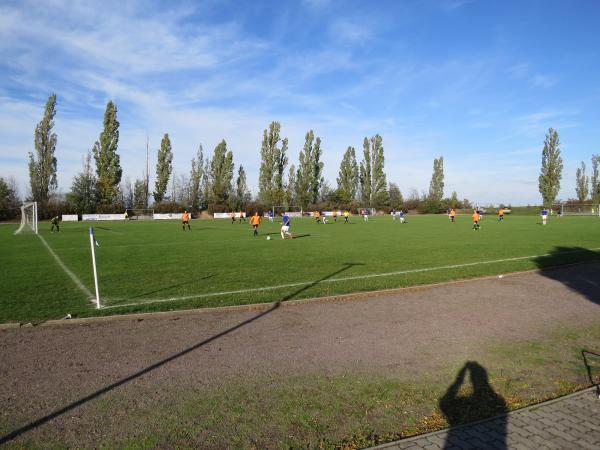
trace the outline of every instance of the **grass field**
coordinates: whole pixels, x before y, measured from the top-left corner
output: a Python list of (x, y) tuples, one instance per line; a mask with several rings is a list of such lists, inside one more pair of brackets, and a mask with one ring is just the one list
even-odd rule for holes
[[(600, 220), (596, 217), (551, 217), (547, 226), (541, 227), (538, 217), (510, 216), (501, 224), (491, 215), (485, 218), (479, 231), (472, 231), (469, 217), (459, 216), (456, 224), (450, 224), (446, 215), (409, 217), (407, 223), (402, 225), (388, 217), (373, 217), (368, 224), (353, 216), (349, 224), (337, 223), (318, 225), (311, 219), (293, 219), (291, 225), (296, 239), (283, 241), (279, 238), (279, 224), (264, 221), (260, 228), (260, 236), (255, 238), (248, 223), (232, 224), (228, 220), (192, 221), (192, 232), (182, 232), (180, 224), (173, 221), (131, 222), (63, 223), (60, 233), (50, 234), (48, 223), (40, 223), (40, 238), (30, 234), (13, 236), (16, 225), (0, 226), (0, 322), (40, 320), (63, 317), (67, 312), (79, 317), (88, 316), (268, 302), (410, 286), (532, 269), (598, 258), (600, 245)], [(103, 308), (97, 311), (89, 297), (94, 290), (88, 230), (93, 224), (98, 242), (97, 259)]]

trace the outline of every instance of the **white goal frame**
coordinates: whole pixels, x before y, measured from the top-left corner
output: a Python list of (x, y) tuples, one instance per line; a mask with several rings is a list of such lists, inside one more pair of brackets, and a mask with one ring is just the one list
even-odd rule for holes
[(589, 203), (585, 204), (566, 204), (562, 203), (561, 206), (561, 215), (589, 216), (596, 216), (600, 217), (600, 204), (593, 204)]
[[(21, 222), (20, 226), (14, 233), (15, 235), (23, 232), (23, 230), (27, 230), (27, 227), (31, 229), (37, 236), (38, 232), (38, 213), (37, 202), (24, 202), (21, 207)], [(32, 211), (30, 215), (28, 215), (28, 211)]]
[(129, 220), (154, 220), (154, 209), (150, 208), (129, 208), (125, 211), (127, 211)]
[(273, 214), (273, 218), (278, 216), (278, 214), (286, 213), (300, 213), (301, 217), (303, 215), (303, 211), (302, 207), (298, 206), (273, 205), (270, 210), (271, 210)]

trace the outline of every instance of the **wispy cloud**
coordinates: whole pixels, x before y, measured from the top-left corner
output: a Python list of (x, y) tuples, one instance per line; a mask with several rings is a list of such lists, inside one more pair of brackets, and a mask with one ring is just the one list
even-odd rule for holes
[(558, 82), (558, 77), (555, 77), (547, 75), (542, 75), (538, 74), (531, 78), (531, 84), (535, 87), (539, 87), (547, 89), (554, 87)]
[(357, 21), (346, 18), (340, 18), (333, 22), (330, 27), (330, 32), (333, 39), (350, 44), (366, 44), (373, 34), (373, 28), (365, 23), (364, 18), (362, 22)]
[(553, 87), (559, 82), (559, 77), (547, 74), (533, 73), (535, 72), (530, 63), (520, 63), (509, 67), (506, 71), (510, 77), (517, 80), (526, 80), (532, 87), (548, 89)]
[(448, 11), (454, 11), (466, 6), (475, 2), (475, 0), (441, 0), (440, 4), (442, 8)]
[[(116, 100), (121, 128), (119, 150), (125, 173), (134, 178), (140, 175), (139, 163), (148, 133), (152, 151), (156, 149), (164, 132), (172, 137), (177, 173), (185, 173), (199, 142), (209, 154), (220, 139), (225, 138), (239, 163), (247, 167), (249, 184), (255, 188), (259, 170), (257, 157), (262, 131), (272, 119), (282, 122), (282, 134), (290, 139), (290, 160), (294, 162), (310, 127), (323, 139), (326, 178), (334, 184), (342, 152), (351, 144), (360, 151), (363, 136), (383, 134), (389, 180), (399, 182), (402, 189), (427, 189), (433, 157), (443, 154), (448, 162), (448, 182), (463, 196), (482, 198), (502, 189), (470, 184), (468, 172), (459, 167), (463, 164), (474, 172), (483, 160), (491, 167), (507, 167), (506, 156), (529, 158), (527, 151), (542, 140), (547, 128), (570, 129), (598, 121), (589, 93), (598, 94), (597, 87), (568, 84), (573, 74), (557, 66), (555, 76), (537, 54), (511, 53), (506, 41), (486, 42), (486, 31), (459, 28), (459, 22), (484, 23), (487, 1), (474, 6), (469, 1), (377, 2), (373, 5), (332, 0), (309, 0), (288, 4), (258, 0), (241, 8), (234, 2), (105, 1), (100, 3), (61, 0), (0, 2), (0, 170), (18, 174), (23, 183), (26, 179), (26, 152), (33, 147), (33, 129), (42, 116), (44, 102), (52, 91), (58, 94), (56, 129), (58, 135), (59, 183), (64, 192), (81, 166), (81, 157), (99, 136), (106, 101)], [(549, 88), (560, 95), (565, 86), (572, 89), (568, 95), (547, 96)], [(588, 135), (597, 142), (596, 127), (588, 128)], [(502, 170), (503, 186), (512, 177)], [(571, 100), (578, 95), (589, 102)], [(494, 179), (492, 168), (484, 176)]]
[(558, 130), (577, 127), (579, 124), (577, 118), (580, 112), (576, 111), (544, 110), (518, 117), (514, 121), (515, 130), (520, 133), (531, 136), (541, 136), (546, 133), (549, 128), (559, 129)]

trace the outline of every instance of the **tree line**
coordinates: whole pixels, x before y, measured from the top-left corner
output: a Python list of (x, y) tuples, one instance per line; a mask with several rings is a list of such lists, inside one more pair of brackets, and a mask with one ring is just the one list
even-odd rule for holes
[[(557, 195), (560, 189), (560, 183), (562, 178), (563, 164), (560, 149), (560, 139), (557, 131), (551, 127), (546, 135), (542, 152), (542, 165), (538, 181), (539, 192), (542, 196), (544, 206), (551, 207), (556, 204)], [(585, 203), (600, 204), (600, 155), (593, 154), (591, 158), (592, 166), (592, 174), (591, 178), (586, 175), (586, 163), (582, 161), (580, 167), (576, 170), (575, 177), (576, 183), (575, 190), (577, 199), (568, 199), (566, 203)]]
[[(281, 135), (281, 123), (274, 121), (264, 130), (260, 150), (260, 165), (257, 196), (253, 197), (248, 189), (245, 169), (240, 163), (236, 171), (233, 153), (224, 138), (217, 144), (209, 158), (201, 144), (190, 164), (189, 173), (175, 174), (173, 168), (173, 150), (168, 133), (164, 134), (157, 152), (154, 188), (150, 191), (148, 167), (133, 181), (127, 176), (124, 180), (118, 152), (119, 128), (116, 105), (109, 100), (104, 113), (102, 132), (84, 157), (82, 170), (73, 178), (69, 192), (62, 198), (57, 198), (57, 160), (55, 153), (58, 139), (53, 130), (56, 111), (56, 94), (47, 99), (43, 117), (34, 131), (34, 152), (29, 153), (30, 200), (37, 201), (41, 212), (47, 215), (67, 211), (74, 213), (121, 212), (126, 208), (145, 209), (151, 206), (156, 211), (177, 211), (183, 208), (199, 211), (263, 210), (272, 206), (295, 206), (305, 210), (313, 208), (323, 209), (335, 207), (354, 209), (365, 207), (387, 210), (404, 208), (433, 213), (440, 212), (448, 208), (471, 208), (471, 203), (467, 199), (459, 200), (456, 191), (444, 199), (444, 161), (442, 156), (435, 158), (428, 192), (411, 191), (405, 198), (396, 183), (387, 181), (383, 140), (379, 134), (364, 138), (361, 161), (354, 147), (348, 146), (341, 159), (335, 188), (323, 178), (322, 141), (311, 129), (306, 132), (304, 145), (298, 155), (298, 165), (289, 164), (289, 140)], [(545, 205), (551, 205), (556, 201), (563, 170), (558, 133), (550, 128), (544, 143), (539, 189)], [(600, 155), (592, 155), (592, 178), (587, 177), (583, 161), (577, 172), (577, 195), (580, 201), (600, 201), (600, 188), (598, 176)], [(0, 209), (18, 203), (15, 187), (0, 177)]]

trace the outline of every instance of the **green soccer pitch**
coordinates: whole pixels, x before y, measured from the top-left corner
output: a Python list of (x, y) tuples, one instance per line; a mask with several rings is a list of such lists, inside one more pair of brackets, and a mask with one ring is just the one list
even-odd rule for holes
[[(77, 317), (281, 301), (411, 286), (505, 273), (600, 258), (600, 220), (596, 217), (550, 217), (547, 226), (541, 226), (539, 217), (509, 216), (501, 224), (493, 215), (486, 216), (479, 231), (473, 231), (469, 216), (459, 216), (453, 225), (445, 215), (407, 217), (407, 223), (401, 224), (387, 216), (371, 217), (369, 223), (354, 215), (346, 225), (341, 219), (326, 225), (316, 224), (313, 219), (292, 219), (293, 240), (281, 240), (279, 234), (280, 223), (264, 220), (255, 238), (248, 222), (231, 224), (230, 220), (194, 220), (191, 232), (183, 232), (178, 221), (62, 223), (60, 233), (50, 234), (50, 224), (39, 223), (40, 235), (13, 235), (16, 225), (0, 225), (0, 322), (41, 320), (61, 317), (69, 313)], [(97, 310), (89, 297), (94, 289), (88, 226), (93, 226), (99, 246), (96, 251), (102, 308)]]

